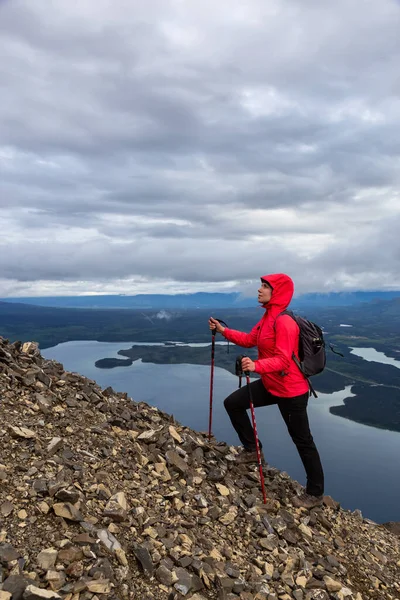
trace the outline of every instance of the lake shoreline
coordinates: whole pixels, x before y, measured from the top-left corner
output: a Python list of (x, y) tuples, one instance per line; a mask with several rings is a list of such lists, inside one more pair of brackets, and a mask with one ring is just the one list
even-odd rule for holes
[[(385, 394), (388, 410), (380, 414), (375, 410), (376, 394), (374, 383), (333, 370), (327, 367), (325, 372), (312, 380), (317, 393), (331, 393), (338, 392), (350, 384), (359, 390), (350, 401), (339, 407), (331, 406), (332, 409), (339, 408), (336, 413), (333, 409), (331, 414), (368, 426), (395, 432), (400, 432), (400, 418), (396, 419), (396, 388), (381, 384), (379, 394)], [(180, 365), (185, 364), (210, 366), (210, 354), (211, 344), (198, 343), (186, 344), (177, 341), (172, 344), (168, 343), (153, 344), (133, 343), (130, 348), (118, 348), (117, 356), (104, 358), (95, 361), (95, 367), (99, 369), (110, 370), (121, 367), (130, 367), (135, 360), (141, 359), (144, 363), (162, 365)], [(216, 357), (215, 364), (235, 375), (234, 357), (220, 350), (215, 353)], [(248, 351), (249, 356), (254, 358), (254, 351)], [(365, 416), (360, 415), (360, 411), (365, 411)]]
[[(321, 456), (326, 478), (326, 493), (337, 499), (344, 508), (351, 510), (359, 509), (369, 518), (377, 522), (400, 521), (400, 511), (397, 500), (400, 495), (400, 481), (393, 477), (392, 457), (400, 454), (400, 438), (399, 433), (368, 426), (330, 413), (329, 407), (341, 405), (345, 399), (352, 398), (352, 386), (344, 385), (339, 392), (318, 392), (319, 399), (310, 399), (308, 412), (313, 436)], [(94, 366), (95, 362), (103, 357), (121, 358), (121, 342), (114, 343), (84, 342), (62, 344), (41, 353), (44, 357), (62, 363), (66, 370), (81, 374), (96, 382), (104, 388), (111, 387), (116, 391), (125, 393), (134, 400), (147, 403), (172, 416), (179, 422), (197, 431), (206, 431), (208, 424), (209, 408), (210, 364), (155, 364), (137, 360), (128, 368), (99, 369)], [(287, 473), (295, 480), (305, 485), (304, 469), (286, 427), (276, 406), (257, 409), (257, 426), (268, 463)], [(236, 446), (240, 443), (232, 427), (223, 405), (223, 399), (238, 387), (238, 378), (223, 366), (216, 366), (214, 376), (213, 433), (216, 439)], [(231, 365), (235, 357), (234, 353), (226, 356), (224, 348), (215, 353)], [(208, 354), (210, 344), (204, 344)]]

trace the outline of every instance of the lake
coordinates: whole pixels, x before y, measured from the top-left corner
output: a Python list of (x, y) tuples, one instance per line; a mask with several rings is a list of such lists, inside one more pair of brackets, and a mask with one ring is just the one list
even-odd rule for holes
[(349, 348), (351, 353), (364, 359), (370, 362), (378, 362), (384, 364), (388, 364), (395, 367), (400, 368), (400, 361), (395, 359), (391, 357), (386, 356), (383, 352), (378, 351), (373, 348), (351, 347)]
[[(378, 522), (400, 521), (400, 475), (399, 471), (400, 433), (370, 427), (330, 414), (329, 407), (341, 404), (345, 398), (351, 396), (351, 387), (331, 394), (319, 394), (319, 399), (310, 399), (309, 414), (311, 429), (320, 453), (325, 472), (326, 492), (340, 502), (343, 507), (352, 510), (359, 508), (365, 516)], [(71, 341), (42, 351), (43, 357), (61, 362), (66, 370), (79, 373), (95, 381), (103, 388), (111, 386), (117, 391), (125, 392), (136, 401), (144, 401), (174, 416), (181, 423), (199, 431), (206, 431), (208, 427), (210, 368), (202, 365), (159, 365), (135, 361), (130, 367), (117, 367), (109, 370), (96, 368), (94, 362), (102, 358), (121, 358), (117, 350), (131, 347), (134, 342), (112, 343), (88, 341)], [(263, 444), (265, 457), (269, 464), (287, 472), (293, 478), (304, 484), (305, 480), (303, 468), (294, 445), (289, 437), (277, 407), (273, 406), (256, 409), (257, 428)], [(214, 395), (213, 432), (216, 438), (237, 446), (239, 442), (223, 407), (223, 399), (238, 386), (238, 378), (222, 368), (216, 368), (214, 375)], [(317, 377), (314, 384), (318, 391)]]

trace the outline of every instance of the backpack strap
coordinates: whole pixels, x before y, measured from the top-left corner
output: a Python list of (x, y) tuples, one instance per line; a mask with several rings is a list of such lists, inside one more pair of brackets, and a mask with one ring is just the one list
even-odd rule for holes
[(329, 346), (331, 351), (336, 354), (344, 358), (344, 355), (340, 352), (336, 351), (333, 346), (334, 345), (330, 343)]
[(307, 381), (309, 386), (310, 392), (315, 398), (318, 398), (318, 396), (314, 389), (312, 384), (310, 378), (305, 374), (300, 362), (294, 353), (293, 352), (292, 357), (292, 358), (295, 363)]
[[(292, 358), (295, 363), (307, 381), (309, 386), (310, 394), (312, 394), (315, 398), (319, 398), (312, 384), (310, 379), (305, 373), (300, 362), (294, 352), (292, 354)], [(275, 328), (276, 319), (280, 316), (282, 315), (286, 315), (290, 316), (297, 324), (293, 311), (285, 310), (278, 314), (275, 320), (274, 327)]]

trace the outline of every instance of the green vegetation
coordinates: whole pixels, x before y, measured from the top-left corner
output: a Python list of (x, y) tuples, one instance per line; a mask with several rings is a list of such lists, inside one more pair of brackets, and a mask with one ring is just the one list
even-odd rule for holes
[(99, 368), (106, 369), (111, 369), (115, 367), (126, 366), (131, 366), (133, 361), (130, 359), (122, 360), (124, 359), (110, 358), (105, 358), (99, 360), (95, 362), (95, 366)]
[[(210, 365), (211, 361), (211, 345), (206, 347), (173, 346), (168, 345), (166, 346), (136, 346), (126, 349), (122, 349), (117, 353), (123, 356), (129, 357), (130, 363), (141, 358), (144, 362), (158, 364), (193, 364)], [(243, 349), (231, 344), (229, 354), (226, 346), (220, 346), (216, 345), (215, 354), (215, 366), (223, 368), (235, 374), (235, 360), (237, 355), (246, 353), (250, 358), (256, 359), (256, 351), (253, 349), (248, 349), (245, 353)], [(115, 361), (114, 366), (123, 366), (121, 359), (114, 359), (113, 358), (96, 361), (95, 366), (101, 368), (109, 368), (111, 361)], [(106, 364), (104, 360), (108, 361)]]
[[(328, 351), (327, 369), (313, 380), (316, 390), (322, 393), (329, 393), (340, 390), (351, 384), (356, 397), (347, 399), (343, 406), (332, 407), (331, 413), (370, 425), (400, 431), (400, 370), (393, 366), (366, 361), (350, 353), (349, 347), (372, 347), (396, 359), (400, 359), (400, 299), (348, 307), (313, 309), (311, 314), (301, 311), (303, 315), (325, 327), (327, 343), (333, 343), (344, 355), (343, 359)], [(11, 340), (36, 340), (42, 349), (67, 341), (86, 340), (121, 342), (121, 348), (129, 341), (148, 342), (211, 342), (211, 336), (207, 323), (210, 314), (223, 319), (233, 328), (248, 332), (261, 316), (262, 312), (259, 308), (249, 309), (244, 308), (209, 310), (191, 310), (169, 311), (165, 319), (158, 311), (74, 309), (52, 308), (0, 302), (0, 335)], [(170, 364), (210, 364), (211, 346), (199, 348), (185, 347), (169, 344), (165, 346), (148, 346), (128, 348), (120, 351), (121, 359), (104, 358), (95, 364), (100, 368), (129, 365), (134, 360), (141, 358), (146, 362)], [(254, 359), (255, 349), (246, 350), (231, 345), (229, 355), (226, 347), (216, 345), (215, 364), (234, 373), (236, 355), (245, 353)], [(353, 327), (341, 327), (340, 324), (349, 324)]]
[[(345, 359), (338, 358), (332, 354), (328, 354), (328, 365), (323, 373), (314, 378), (314, 385), (318, 393), (330, 393), (344, 389), (348, 385), (352, 384), (352, 392), (355, 396), (345, 400), (343, 405), (330, 408), (331, 413), (340, 416), (365, 424), (396, 431), (400, 431), (400, 370), (388, 365), (382, 365), (378, 363), (370, 363), (347, 352)], [(210, 365), (211, 345), (204, 347), (196, 347), (166, 345), (166, 346), (135, 346), (121, 350), (117, 353), (129, 359), (103, 358), (95, 363), (98, 368), (111, 368), (115, 366), (128, 366), (135, 360), (141, 359), (145, 362), (159, 364), (195, 364)], [(256, 358), (256, 353), (254, 349), (242, 349), (232, 344), (229, 355), (226, 347), (217, 345), (215, 353), (215, 365), (235, 374), (235, 360), (237, 355), (244, 352), (252, 358)]]
[(330, 408), (330, 412), (335, 415), (344, 417), (360, 423), (376, 427), (400, 432), (400, 391), (382, 386), (374, 386), (358, 383), (352, 387), (352, 392), (355, 396), (344, 399), (344, 405), (336, 406)]
[[(144, 342), (182, 341), (187, 342), (208, 342), (211, 337), (207, 322), (212, 312), (208, 310), (185, 310), (168, 312), (168, 318), (160, 318), (158, 311), (73, 309), (52, 308), (0, 302), (0, 335), (11, 340), (37, 341), (42, 349), (72, 340), (91, 340), (115, 342), (137, 341)], [(216, 315), (237, 328), (248, 330), (261, 316), (261, 309), (228, 309), (221, 315), (220, 311), (216, 311)]]

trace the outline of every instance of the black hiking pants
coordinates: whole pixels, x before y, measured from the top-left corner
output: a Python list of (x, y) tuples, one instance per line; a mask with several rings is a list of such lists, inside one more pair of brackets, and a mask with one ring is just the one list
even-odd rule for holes
[[(254, 407), (267, 406), (277, 404), (292, 439), (298, 451), (306, 472), (307, 480), (306, 493), (317, 496), (322, 495), (324, 491), (324, 475), (319, 454), (310, 431), (307, 410), (309, 393), (289, 398), (275, 396), (268, 392), (260, 379), (250, 383)], [(249, 406), (249, 393), (246, 385), (234, 392), (224, 400), (224, 404), (233, 425), (245, 449), (251, 451), (256, 450), (253, 428), (247, 410)]]

